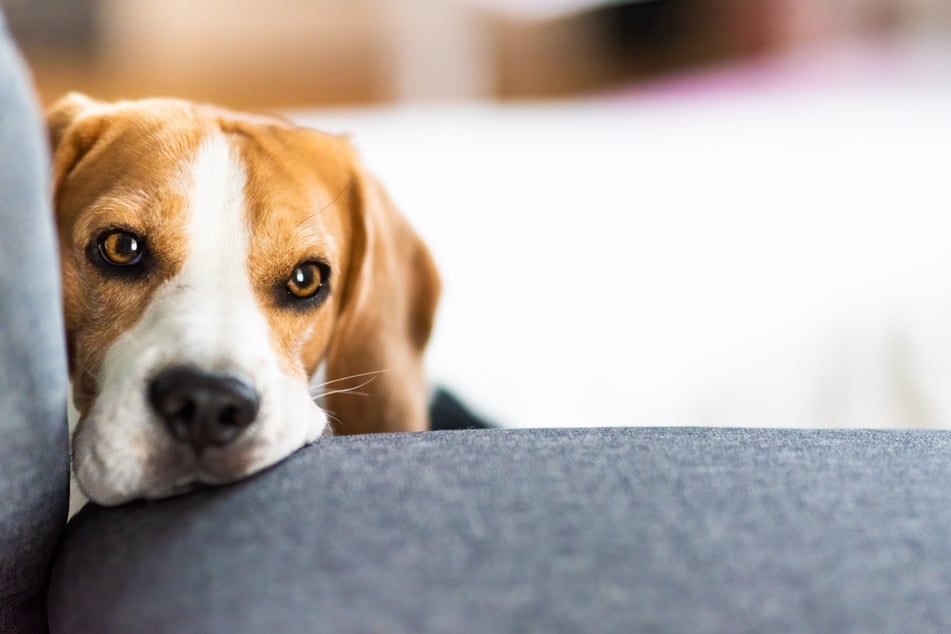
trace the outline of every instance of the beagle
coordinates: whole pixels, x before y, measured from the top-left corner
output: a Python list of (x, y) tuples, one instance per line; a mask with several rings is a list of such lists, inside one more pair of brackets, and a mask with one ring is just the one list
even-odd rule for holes
[[(72, 389), (71, 446), (75, 483), (85, 496), (101, 505), (117, 505), (136, 498), (162, 498), (200, 485), (233, 482), (273, 464), (332, 429), (339, 434), (423, 430), (428, 427), (423, 352), (432, 328), (441, 283), (429, 252), (374, 179), (364, 171), (347, 139), (295, 126), (282, 119), (236, 113), (215, 107), (162, 99), (106, 103), (71, 93), (48, 110), (47, 121), (53, 153), (53, 193), (61, 262), (65, 324)], [(71, 513), (86, 503), (75, 486)]]

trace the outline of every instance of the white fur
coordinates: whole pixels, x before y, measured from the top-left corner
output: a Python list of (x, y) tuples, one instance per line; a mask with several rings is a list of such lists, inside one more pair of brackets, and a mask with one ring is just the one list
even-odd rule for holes
[[(194, 482), (218, 483), (235, 480), (274, 463), (322, 434), (327, 418), (309, 397), (307, 382), (282, 372), (270, 338), (270, 326), (256, 299), (248, 272), (248, 255), (251, 244), (247, 221), (244, 188), (247, 173), (222, 133), (208, 135), (195, 156), (185, 163), (180, 185), (186, 189), (189, 205), (186, 229), (186, 260), (180, 272), (156, 290), (138, 322), (109, 347), (100, 376), (100, 391), (87, 418), (79, 422), (73, 445), (74, 468), (80, 487), (92, 500), (109, 506), (140, 497), (164, 497)], [(198, 459), (189, 447), (173, 440), (147, 405), (147, 381), (165, 367), (181, 364), (232, 373), (249, 381), (261, 394), (261, 406), (257, 420), (234, 442), (221, 448), (210, 448)]]

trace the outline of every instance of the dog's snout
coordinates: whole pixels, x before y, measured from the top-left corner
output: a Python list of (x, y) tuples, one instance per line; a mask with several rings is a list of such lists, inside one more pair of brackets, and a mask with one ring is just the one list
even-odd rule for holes
[(256, 390), (246, 382), (232, 375), (214, 373), (188, 367), (177, 367), (163, 371), (152, 380), (148, 389), (148, 399), (152, 407), (176, 439), (192, 445), (199, 454), (208, 446), (222, 446), (231, 442), (254, 421), (258, 412), (260, 399)]

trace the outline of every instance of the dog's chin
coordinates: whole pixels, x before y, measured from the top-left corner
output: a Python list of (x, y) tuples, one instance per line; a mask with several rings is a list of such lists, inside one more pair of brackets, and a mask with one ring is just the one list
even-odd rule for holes
[(281, 461), (297, 450), (319, 437), (327, 425), (316, 422), (307, 431), (285, 430), (276, 437), (260, 432), (223, 447), (209, 447), (198, 456), (189, 446), (171, 439), (164, 433), (121, 440), (110, 434), (104, 437), (98, 432), (109, 425), (98, 425), (94, 420), (82, 420), (73, 439), (74, 472), (79, 488), (88, 499), (102, 506), (117, 506), (138, 499), (154, 500), (180, 495), (199, 489), (228, 484), (242, 480)]
[(164, 487), (160, 486), (145, 492), (131, 499), (140, 499), (156, 500), (168, 498), (229, 484), (240, 481), (265, 468), (261, 466), (259, 469), (243, 474), (224, 477), (209, 475), (199, 470), (194, 473), (176, 481), (172, 484)]
[(184, 446), (179, 452), (179, 460), (162, 459), (163, 469), (143, 469), (138, 473), (126, 471), (120, 475), (107, 469), (99, 469), (92, 467), (83, 468), (84, 463), (77, 460), (76, 473), (78, 485), (89, 500), (103, 506), (117, 506), (138, 499), (156, 500), (180, 495), (200, 489), (233, 483), (246, 478), (281, 460), (286, 456), (276, 457), (269, 462), (248, 463), (239, 456), (214, 456), (207, 458), (217, 450), (208, 451), (201, 457), (189, 456)]

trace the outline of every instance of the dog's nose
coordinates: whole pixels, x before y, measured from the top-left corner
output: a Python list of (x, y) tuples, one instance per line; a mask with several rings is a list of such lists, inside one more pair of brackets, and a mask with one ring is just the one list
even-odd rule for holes
[(259, 409), (259, 396), (256, 390), (244, 381), (231, 375), (208, 372), (191, 367), (175, 367), (163, 371), (152, 380), (148, 389), (148, 399), (152, 407), (176, 439), (191, 444), (199, 454), (208, 446), (221, 446), (231, 442), (254, 421)]

